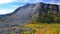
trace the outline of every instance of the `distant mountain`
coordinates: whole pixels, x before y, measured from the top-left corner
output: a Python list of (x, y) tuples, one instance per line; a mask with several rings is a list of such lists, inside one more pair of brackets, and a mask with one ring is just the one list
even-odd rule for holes
[(1, 22), (8, 23), (29, 23), (29, 22), (31, 19), (36, 20), (37, 18), (43, 16), (41, 15), (53, 14), (51, 15), (56, 15), (60, 16), (60, 5), (50, 4), (46, 4), (41, 2), (39, 3), (33, 4), (29, 4), (29, 3), (24, 6), (17, 8), (13, 13), (9, 14), (11, 16), (6, 15), (8, 16), (0, 20)]

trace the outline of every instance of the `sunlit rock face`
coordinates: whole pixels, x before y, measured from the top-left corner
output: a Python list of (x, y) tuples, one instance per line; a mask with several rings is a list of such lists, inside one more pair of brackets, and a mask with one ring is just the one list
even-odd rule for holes
[(60, 7), (59, 5), (51, 4), (47, 4), (40, 2), (41, 3), (31, 4), (27, 4), (24, 6), (17, 8), (14, 12), (10, 14), (11, 15), (6, 17), (2, 19), (1, 18), (1, 22), (8, 23), (19, 23), (17, 24), (21, 23), (19, 24), (25, 23), (29, 23), (29, 22), (31, 19), (36, 20), (38, 17), (43, 15), (44, 14), (48, 14), (57, 15), (55, 14), (59, 15), (60, 13), (60, 9), (59, 11)]
[[(11, 14), (11, 15), (6, 17), (1, 20), (1, 22), (12, 23), (21, 23), (19, 24), (24, 23), (30, 23), (28, 22), (32, 19), (31, 18), (35, 16), (35, 13), (37, 16), (38, 12), (37, 10), (38, 8), (37, 7), (41, 5), (36, 4), (38, 5), (34, 4), (26, 4), (26, 5), (18, 8), (12, 13)], [(35, 19), (35, 18), (34, 17), (34, 19)]]

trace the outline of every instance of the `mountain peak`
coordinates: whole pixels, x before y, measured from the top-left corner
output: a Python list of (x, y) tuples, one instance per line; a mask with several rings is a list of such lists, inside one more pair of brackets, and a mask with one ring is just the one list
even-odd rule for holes
[(36, 20), (38, 18), (38, 14), (40, 16), (44, 14), (50, 14), (55, 15), (55, 14), (59, 15), (60, 11), (59, 13), (60, 9), (60, 6), (58, 5), (52, 4), (48, 4), (40, 2), (41, 3), (31, 4), (29, 3), (24, 6), (17, 8), (13, 13), (12, 12), (10, 16), (7, 17), (9, 18), (5, 17), (6, 18), (1, 20), (4, 22), (13, 23), (28, 23), (33, 17), (33, 20)]

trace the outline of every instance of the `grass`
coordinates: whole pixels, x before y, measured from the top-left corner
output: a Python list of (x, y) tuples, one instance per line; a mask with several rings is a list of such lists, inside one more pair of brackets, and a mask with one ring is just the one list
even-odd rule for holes
[(31, 28), (31, 31), (28, 30), (23, 32), (25, 34), (60, 34), (60, 24), (45, 24), (42, 23), (38, 24), (28, 24), (24, 25), (24, 28), (29, 29), (27, 28)]
[[(21, 27), (16, 26), (11, 28), (12, 30), (14, 30), (12, 33), (12, 34), (18, 34), (15, 32), (14, 31), (18, 30), (17, 32), (18, 32), (19, 34), (60, 34), (60, 24), (57, 23), (55, 24), (54, 22), (53, 24), (44, 24), (44, 23), (39, 23), (37, 24), (36, 22), (35, 24), (31, 24), (31, 23), (30, 24), (26, 24), (21, 26)], [(15, 29), (15, 30), (14, 30)]]

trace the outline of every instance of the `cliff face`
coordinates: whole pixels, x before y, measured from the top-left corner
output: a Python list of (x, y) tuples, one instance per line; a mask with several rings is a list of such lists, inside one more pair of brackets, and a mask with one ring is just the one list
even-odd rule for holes
[(52, 4), (48, 4), (40, 3), (40, 6), (39, 15), (46, 14), (53, 14), (51, 15), (59, 14), (59, 5)]
[(33, 17), (33, 20), (36, 20), (39, 16), (42, 17), (40, 16), (49, 14), (54, 15), (58, 15), (59, 17), (60, 13), (60, 6), (59, 5), (51, 4), (39, 3), (35, 4), (27, 4), (24, 6), (20, 7), (17, 9), (12, 13), (11, 14), (11, 15), (6, 17), (1, 20), (1, 22), (12, 23), (28, 23)]

